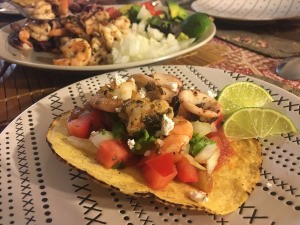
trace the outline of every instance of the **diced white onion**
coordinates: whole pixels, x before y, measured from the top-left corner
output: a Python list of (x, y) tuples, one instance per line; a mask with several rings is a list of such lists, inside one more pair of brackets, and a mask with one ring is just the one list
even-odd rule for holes
[(218, 160), (220, 155), (220, 151), (218, 147), (217, 149), (213, 155), (206, 161), (207, 166), (207, 170), (208, 174), (212, 174), (212, 173), (217, 165), (218, 164)]
[(196, 40), (194, 39), (190, 39), (178, 41), (174, 35), (170, 33), (166, 37), (163, 33), (156, 29), (150, 27), (146, 27), (147, 23), (143, 19), (139, 24), (133, 23), (130, 32), (119, 41), (115, 41), (112, 48), (111, 58), (111, 62), (116, 64), (120, 63), (124, 63), (142, 60), (153, 59), (168, 55), (186, 48)]
[(87, 153), (92, 154), (96, 154), (97, 152), (97, 147), (88, 139), (80, 138), (73, 136), (67, 136), (65, 140), (71, 145), (76, 148), (80, 149), (86, 152)]
[(214, 132), (216, 131), (216, 127), (215, 126), (208, 123), (197, 121), (193, 121), (195, 122), (192, 122), (194, 133), (199, 133), (200, 136), (204, 136), (209, 133)]
[(105, 140), (112, 139), (113, 139), (113, 136), (111, 132), (107, 131), (101, 132), (101, 131), (99, 132), (92, 132), (89, 138), (90, 141), (98, 148), (101, 142)]
[(204, 163), (206, 161), (216, 152), (218, 148), (217, 149), (217, 144), (213, 143), (213, 144), (208, 145), (205, 147), (194, 157), (196, 161), (200, 163)]
[(201, 170), (206, 170), (206, 168), (196, 161), (191, 155), (184, 153), (183, 154), (183, 155), (189, 162), (191, 164), (197, 168)]
[(137, 15), (137, 19), (144, 20), (146, 20), (152, 17), (151, 13), (147, 10), (145, 6), (143, 5), (139, 11), (139, 13)]

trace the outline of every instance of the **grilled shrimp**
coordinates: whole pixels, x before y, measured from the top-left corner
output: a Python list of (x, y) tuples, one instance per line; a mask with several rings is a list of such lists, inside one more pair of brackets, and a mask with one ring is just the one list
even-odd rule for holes
[(57, 3), (59, 10), (59, 12), (61, 16), (67, 16), (69, 13), (69, 7), (68, 9), (69, 5), (68, 0), (58, 0), (58, 3)]
[(104, 21), (108, 21), (110, 17), (109, 13), (107, 11), (103, 10), (101, 11), (94, 12), (96, 13), (93, 15), (93, 16), (98, 23), (99, 21), (99, 23)]
[(68, 15), (69, 13), (69, 5), (68, 0), (47, 0), (43, 2), (49, 2), (49, 3), (51, 7), (51, 11), (57, 11), (56, 14), (57, 14), (61, 17), (64, 17)]
[(32, 16), (37, 19), (53, 19), (55, 18), (55, 14), (53, 13), (51, 4), (48, 2), (43, 1), (39, 1), (34, 4), (34, 7), (32, 11)]
[(30, 36), (34, 39), (38, 41), (46, 41), (50, 38), (49, 37), (48, 35), (51, 30), (51, 27), (47, 22), (39, 23), (32, 22), (27, 25), (27, 29), (29, 30), (30, 34)]
[(61, 48), (64, 58), (56, 59), (54, 59), (54, 64), (57, 65), (61, 65), (68, 66), (66, 65), (77, 66), (86, 66), (90, 62), (91, 56), (91, 48), (89, 43), (85, 40), (81, 38), (74, 38), (76, 39), (72, 39), (69, 41)]
[(66, 36), (68, 32), (67, 31), (66, 29), (62, 28), (54, 28), (56, 29), (51, 29), (51, 30), (48, 34), (49, 39), (51, 37), (59, 37)]
[(93, 37), (91, 41), (92, 54), (89, 65), (98, 65), (102, 62), (108, 61), (107, 60), (108, 56), (108, 52), (106, 48), (102, 42), (101, 39), (94, 37)]
[(34, 22), (29, 22), (31, 23), (26, 23), (20, 30), (18, 34), (18, 36), (19, 40), (23, 43), (21, 49), (32, 49), (33, 47), (32, 42), (31, 44), (30, 38), (32, 38), (38, 41), (47, 41), (49, 40), (49, 36), (48, 35), (51, 29), (51, 26), (46, 22), (42, 23)]
[(125, 35), (129, 33), (131, 24), (130, 20), (125, 16), (121, 16), (117, 18), (112, 22), (124, 35)]
[(68, 41), (73, 40), (71, 39), (73, 38), (69, 37), (65, 36), (67, 37), (61, 37), (59, 40), (59, 48), (61, 49)]
[(96, 31), (98, 30), (98, 24), (94, 17), (92, 17), (88, 18), (88, 19), (84, 21), (85, 26), (85, 30), (87, 34), (87, 35), (91, 35)]
[(173, 154), (181, 153), (183, 147), (187, 145), (193, 134), (193, 127), (191, 123), (191, 122), (180, 116), (177, 116), (173, 118), (174, 123), (174, 128), (170, 131), (169, 135), (160, 141), (159, 142), (160, 147), (159, 148), (159, 153), (161, 154), (171, 152), (175, 153)]
[(97, 33), (99, 33), (99, 24), (105, 21), (108, 21), (109, 19), (109, 13), (106, 11), (101, 11), (97, 12), (93, 15), (85, 19), (83, 17), (82, 19), (84, 22), (87, 35), (91, 35), (96, 32)]
[(122, 36), (122, 32), (113, 24), (111, 23), (107, 23), (109, 24), (101, 25), (99, 23), (99, 30), (101, 34), (102, 38), (103, 36), (104, 42), (105, 44), (108, 49), (112, 49), (112, 48), (114, 41), (118, 41), (121, 40)]
[(17, 48), (26, 49), (24, 50), (32, 49), (33, 47), (33, 46), (29, 39), (30, 39), (30, 34), (29, 30), (25, 27), (23, 27), (18, 34), (18, 36), (19, 40), (23, 43)]
[(80, 23), (76, 18), (72, 18), (63, 23), (63, 27), (68, 31), (73, 34), (81, 38), (88, 39), (88, 37), (84, 29)]
[(54, 37), (58, 37), (67, 36), (68, 34), (67, 30), (63, 27), (62, 28), (62, 24), (59, 22), (61, 21), (53, 20), (50, 22), (49, 22), (51, 26), (51, 29), (49, 33), (48, 34), (49, 38)]
[(144, 87), (146, 91), (146, 97), (148, 97), (151, 99), (158, 99), (165, 100), (170, 103), (172, 102), (173, 98), (177, 96), (179, 92), (183, 85), (181, 81), (176, 77), (172, 75), (156, 73), (151, 76), (149, 76), (142, 74), (135, 74), (131, 76), (135, 80), (138, 87), (139, 88), (140, 88)]
[(24, 50), (28, 50), (33, 48), (33, 46), (29, 39), (30, 38), (30, 34), (28, 30), (24, 27), (20, 27), (22, 26), (18, 23), (16, 22), (10, 24), (11, 31), (8, 38), (8, 42), (13, 46), (19, 49)]
[(114, 112), (122, 106), (123, 102), (122, 100), (114, 97), (115, 96), (110, 86), (104, 86), (99, 89), (99, 91), (94, 96), (90, 98), (89, 103), (93, 108), (103, 110), (101, 111), (110, 112)]
[(179, 99), (180, 105), (178, 115), (185, 116), (183, 117), (192, 119), (191, 118), (195, 117), (201, 121), (211, 122), (215, 120), (220, 116), (221, 116), (223, 111), (222, 108), (221, 104), (215, 99), (204, 93), (203, 93), (198, 90), (182, 90), (179, 94)]
[(115, 81), (113, 81), (110, 85), (102, 86), (98, 91), (95, 96), (93, 96), (90, 100), (90, 105), (94, 108), (102, 110), (108, 112), (115, 112), (119, 110), (122, 106), (124, 101), (130, 99), (132, 95), (132, 93), (137, 91), (136, 86), (134, 81), (129, 79), (128, 81), (122, 82), (119, 84)]

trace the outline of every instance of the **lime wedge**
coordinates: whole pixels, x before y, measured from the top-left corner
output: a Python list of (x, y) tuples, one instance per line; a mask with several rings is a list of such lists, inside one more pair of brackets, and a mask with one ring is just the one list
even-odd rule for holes
[(231, 114), (241, 108), (250, 107), (260, 107), (264, 105), (269, 102), (273, 101), (273, 99), (267, 91), (260, 86), (256, 84), (249, 82), (238, 82), (225, 86), (221, 92), (218, 97), (218, 101), (219, 101), (223, 108), (225, 119)]
[(259, 138), (263, 138), (271, 136), (278, 135), (291, 132), (296, 133), (297, 129), (292, 121), (286, 116), (280, 112), (273, 109), (252, 107), (254, 108), (244, 108), (237, 111), (232, 114), (225, 122), (223, 126), (224, 132), (229, 139), (238, 139)]

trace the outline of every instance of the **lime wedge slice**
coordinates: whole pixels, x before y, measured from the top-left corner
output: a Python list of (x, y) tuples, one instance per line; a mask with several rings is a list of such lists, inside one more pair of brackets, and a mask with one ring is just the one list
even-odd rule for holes
[(225, 86), (221, 92), (218, 97), (218, 101), (219, 101), (223, 108), (225, 119), (234, 112), (241, 108), (250, 107), (260, 107), (264, 105), (269, 102), (273, 101), (273, 99), (270, 95), (265, 89), (258, 85), (250, 82), (238, 82)]
[(224, 132), (230, 139), (238, 139), (259, 138), (263, 138), (271, 136), (278, 135), (291, 132), (296, 133), (297, 129), (292, 121), (286, 116), (280, 112), (273, 109), (263, 108), (258, 108), (255, 107), (251, 108), (244, 108), (237, 111), (232, 114), (225, 122), (223, 126)]

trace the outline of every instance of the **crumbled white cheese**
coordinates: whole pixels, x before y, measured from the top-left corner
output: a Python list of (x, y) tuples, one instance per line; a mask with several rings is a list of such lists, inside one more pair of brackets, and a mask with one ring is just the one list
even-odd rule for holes
[(143, 86), (139, 91), (140, 98), (145, 98), (146, 96), (146, 90)]
[(135, 144), (135, 140), (133, 139), (128, 139), (127, 144), (131, 150), (132, 149), (133, 149)]
[(90, 135), (91, 137), (96, 135), (100, 132), (96, 131), (92, 131)]
[(269, 183), (269, 182), (265, 185), (269, 188), (272, 187), (272, 183)]
[(116, 73), (115, 75), (115, 79), (114, 77), (116, 85), (118, 86), (123, 83), (127, 81)]
[(164, 114), (162, 119), (161, 134), (167, 136), (174, 127), (174, 122), (165, 114)]
[(121, 112), (121, 108), (116, 108), (115, 111), (116, 112), (118, 113)]
[(189, 194), (191, 199), (196, 202), (200, 203), (203, 202), (207, 202), (208, 200), (207, 194), (205, 192), (193, 190), (193, 192), (192, 190)]
[(178, 83), (176, 82), (170, 82), (169, 85), (172, 91), (176, 92), (178, 88)]
[(213, 98), (214, 98), (218, 95), (210, 90), (208, 91), (207, 92), (208, 96), (212, 97)]
[(118, 96), (116, 95), (111, 98), (115, 100), (118, 99)]
[(144, 156), (149, 156), (151, 154), (151, 150), (147, 150), (146, 152), (145, 150)]

